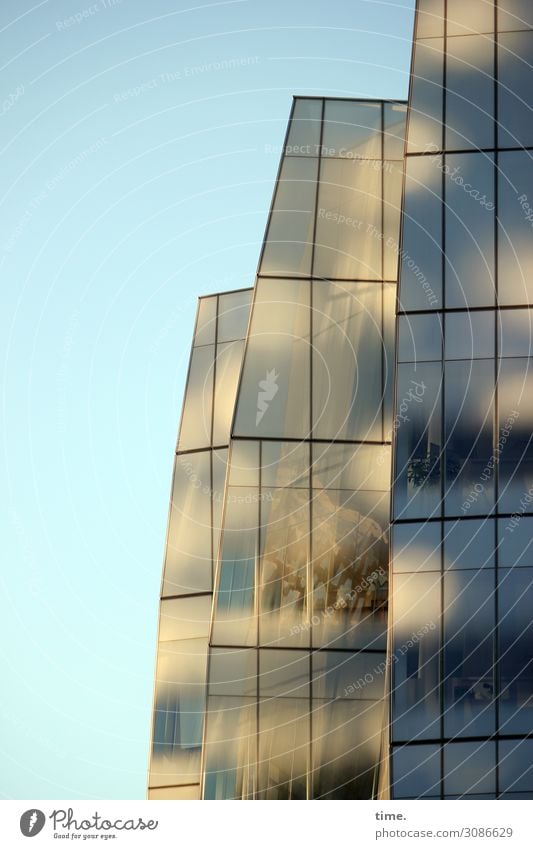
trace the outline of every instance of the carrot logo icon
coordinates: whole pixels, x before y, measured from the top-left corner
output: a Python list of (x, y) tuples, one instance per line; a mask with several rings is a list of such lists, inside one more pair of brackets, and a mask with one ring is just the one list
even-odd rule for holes
[(37, 809), (30, 809), (23, 813), (20, 819), (20, 828), (23, 835), (27, 837), (33, 837), (40, 833), (45, 823), (45, 816), (43, 812)]
[(256, 426), (258, 426), (268, 408), (270, 403), (277, 393), (279, 388), (276, 382), (279, 376), (274, 369), (266, 372), (266, 378), (258, 382), (259, 390), (257, 400)]

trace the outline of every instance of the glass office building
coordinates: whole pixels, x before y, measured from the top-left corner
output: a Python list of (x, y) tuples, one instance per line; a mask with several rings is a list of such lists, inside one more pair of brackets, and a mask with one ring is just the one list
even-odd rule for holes
[[(521, 0), (432, 2), (418, 3), (408, 119), (402, 253), (397, 326), (396, 403), (409, 411), (396, 432), (394, 452), (391, 637), (391, 682), (392, 798), (533, 798), (533, 634), (532, 630), (533, 590), (533, 507), (533, 382), (532, 359), (533, 234), (528, 199), (533, 198), (533, 4)], [(415, 404), (407, 396), (413, 379), (425, 388)]]
[(418, 0), (408, 103), (302, 97), (294, 100), (254, 288), (200, 299), (176, 458), (161, 598), (149, 799), (529, 798), (533, 797), (533, 453), (532, 356), (533, 232), (533, 6), (526, 0)]

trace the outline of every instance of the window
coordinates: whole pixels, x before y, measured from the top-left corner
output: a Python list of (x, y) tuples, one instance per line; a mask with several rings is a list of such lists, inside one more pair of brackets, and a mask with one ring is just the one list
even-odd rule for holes
[(383, 393), (382, 380), (382, 355), (381, 286), (371, 283), (355, 283), (335, 284), (319, 282), (313, 284), (313, 407), (314, 437), (324, 439), (369, 440), (382, 440), (381, 406)]
[(262, 278), (258, 280), (249, 337), (246, 350), (235, 422), (235, 436), (265, 436), (277, 438), (290, 437), (301, 438), (309, 433), (310, 403), (309, 369), (310, 365), (310, 318), (308, 282)]
[(417, 5), (418, 17), (418, 26), (416, 36), (419, 38), (424, 38), (444, 35), (444, 0), (419, 0)]
[(452, 794), (456, 795), (490, 793), (495, 793), (495, 742), (462, 742), (460, 743), (449, 743), (444, 746), (444, 791), (446, 796)]
[(180, 451), (209, 447), (211, 443), (211, 422), (213, 398), (214, 363), (215, 345), (206, 345), (202, 347), (193, 348), (187, 385), (184, 401), (178, 446)]
[(399, 364), (398, 371), (397, 404), (394, 424), (396, 435), (396, 465), (394, 487), (394, 513), (397, 518), (425, 518), (440, 512), (441, 494), (440, 490), (441, 426), (440, 391), (442, 372), (440, 363), (420, 363), (415, 365)]
[(318, 163), (317, 158), (285, 157), (277, 186), (260, 265), (260, 274), (267, 275), (309, 276), (311, 271), (311, 263), (315, 210), (316, 186)]
[(382, 153), (382, 121), (381, 104), (338, 100), (326, 100), (325, 107), (322, 152), (322, 156), (355, 159), (366, 158), (375, 159), (381, 159)]
[(162, 591), (164, 596), (210, 591), (212, 587), (211, 514), (211, 468), (210, 451), (180, 455), (176, 456)]
[(392, 560), (394, 573), (412, 573), (416, 571), (441, 571), (441, 524), (437, 522), (423, 524), (419, 523), (399, 524), (394, 525), (393, 532), (393, 555)]
[(393, 681), (392, 690), (392, 736), (395, 741), (419, 740), (440, 737), (440, 660), (439, 655), (441, 603), (441, 576), (430, 573), (394, 575), (392, 601), (394, 607), (393, 640), (392, 649), (395, 660), (392, 666)]
[(533, 359), (526, 358), (501, 360), (498, 378), (499, 434), (499, 498), (498, 503), (500, 512), (510, 513), (517, 512), (531, 512), (532, 508), (529, 503), (533, 490)]
[(499, 146), (504, 147), (533, 146), (533, 133), (531, 118), (533, 103), (532, 93), (533, 83), (533, 31), (501, 33), (498, 40), (498, 74), (499, 80), (498, 97), (499, 119)]
[(494, 568), (495, 538), (494, 520), (490, 519), (476, 520), (462, 520), (444, 523), (444, 569), (467, 569)]
[(407, 106), (404, 104), (384, 103), (384, 160), (403, 160), (404, 154), (405, 137)]
[(509, 741), (501, 740), (499, 746), (500, 786), (501, 792), (533, 792), (533, 740), (517, 740)]
[(382, 169), (379, 163), (373, 160), (323, 159), (321, 164), (314, 267), (313, 272), (316, 277), (339, 279), (380, 280), (382, 275)]
[[(406, 173), (403, 218), (403, 248), (401, 254), (401, 272), (400, 305), (403, 310), (425, 310), (442, 306), (442, 157), (411, 157), (406, 160)], [(416, 257), (409, 254), (410, 245), (416, 246)]]
[(533, 313), (530, 309), (501, 310), (497, 317), (497, 323), (499, 335), (499, 356), (504, 357), (528, 357), (533, 356)]
[(455, 308), (493, 306), (495, 299), (494, 263), (494, 159), (492, 154), (471, 153), (448, 155), (445, 162), (446, 240), (446, 306)]
[(315, 99), (296, 98), (285, 151), (286, 156), (318, 156), (320, 141), (320, 135), (322, 115), (322, 99)]
[(227, 444), (229, 440), (238, 382), (242, 361), (244, 341), (235, 341), (217, 345), (215, 368), (215, 386), (213, 428), (213, 445), (219, 445)]
[(442, 37), (416, 41), (415, 47), (408, 131), (407, 153), (437, 151), (442, 149), (443, 82), (443, 48), (444, 42)]
[(216, 326), (217, 298), (216, 296), (200, 298), (198, 304), (198, 313), (193, 346), (198, 346), (210, 344), (214, 344), (216, 340)]
[(445, 509), (446, 515), (484, 515), (492, 510), (494, 502), (493, 404), (494, 400), (494, 363), (490, 360), (452, 361), (446, 364), (446, 393), (445, 428), (446, 450), (445, 455), (446, 477)]
[[(471, 148), (494, 148), (494, 44), (493, 39), (483, 35), (461, 35), (447, 39), (446, 141), (446, 150), (461, 150)], [(462, 8), (466, 8), (467, 4), (461, 3)], [(472, 6), (472, 0), (468, 4)]]
[(498, 31), (519, 30), (533, 27), (533, 8), (528, 0), (498, 0)]
[(250, 305), (252, 297), (252, 290), (246, 290), (225, 294), (219, 295), (217, 339), (218, 343), (229, 342), (245, 338), (247, 329), (250, 310)]
[(439, 314), (430, 314), (399, 316), (398, 362), (440, 361), (442, 356), (442, 337), (441, 318)]
[(444, 735), (447, 739), (459, 736), (488, 736), (495, 732), (494, 632), (495, 592), (494, 570), (478, 572), (449, 571), (444, 577)]
[[(533, 602), (533, 568), (501, 569), (498, 595), (499, 648), (500, 660), (500, 734), (530, 734), (533, 717), (533, 624), (531, 620), (531, 609)], [(519, 790), (523, 788), (517, 787), (508, 789)]]
[(447, 360), (461, 360), (487, 358), (494, 358), (495, 333), (494, 329), (495, 311), (479, 312), (447, 313), (445, 319), (446, 338), (445, 355)]
[(393, 787), (393, 798), (408, 798), (412, 799), (438, 796), (440, 792), (440, 747), (435, 745), (425, 745), (397, 747), (393, 751), (393, 763), (392, 767)]
[(533, 160), (531, 151), (513, 151), (499, 153), (499, 192), (498, 211), (499, 233), (498, 238), (499, 300), (501, 304), (514, 305), (531, 303), (533, 296), (533, 257), (532, 226), (530, 217), (533, 205)]

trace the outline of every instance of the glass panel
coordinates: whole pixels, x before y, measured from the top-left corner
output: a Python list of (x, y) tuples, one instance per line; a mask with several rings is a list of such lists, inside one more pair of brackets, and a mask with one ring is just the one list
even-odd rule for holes
[(528, 357), (533, 356), (533, 316), (530, 309), (518, 309), (516, 310), (503, 310), (498, 313), (497, 324), (499, 335), (499, 353), (501, 357)]
[(442, 254), (441, 250), (442, 230), (442, 157), (411, 157), (406, 160), (406, 176), (403, 221), (403, 248), (400, 255), (401, 263), (400, 303), (402, 310), (425, 310), (442, 306)]
[(395, 319), (397, 288), (396, 284), (383, 283), (383, 334), (385, 382), (384, 393), (384, 429), (383, 438), (391, 441), (392, 435), (394, 382), (395, 376)]
[(384, 136), (384, 160), (403, 160), (404, 153), (407, 107), (406, 104), (384, 103), (384, 110), (385, 123)]
[(174, 599), (162, 599), (160, 608), (159, 642), (187, 640), (200, 637), (206, 637), (209, 629), (212, 599), (211, 595), (188, 597)]
[(479, 573), (456, 571), (445, 573), (444, 581), (444, 736), (448, 738), (458, 736), (490, 736), (495, 730), (494, 632), (495, 594), (494, 570)]
[(495, 333), (494, 328), (495, 315), (494, 311), (480, 312), (450, 313), (446, 314), (445, 323), (446, 336), (445, 355), (447, 360), (494, 358)]
[(211, 486), (210, 451), (176, 456), (165, 560), (162, 591), (163, 596), (212, 591), (211, 514)]
[(381, 279), (382, 227), (382, 183), (381, 168), (376, 161), (346, 161), (323, 159), (321, 166), (318, 206), (314, 272), (315, 277), (330, 278), (372, 280)]
[(262, 443), (261, 481), (262, 487), (290, 487), (307, 488), (309, 484), (309, 444), (289, 442), (266, 442)]
[(217, 345), (216, 366), (215, 406), (213, 424), (213, 445), (227, 444), (229, 439), (242, 360), (244, 345), (242, 340), (229, 343)]
[(533, 602), (533, 569), (525, 568), (513, 570), (502, 570), (500, 579), (498, 595), (499, 645), (500, 661), (500, 734), (530, 734), (533, 720), (533, 624), (531, 614)]
[(499, 567), (533, 567), (533, 518), (517, 515), (507, 519), (498, 520), (499, 552)]
[(436, 745), (426, 745), (416, 746), (406, 746), (393, 749), (393, 787), (392, 798), (409, 798), (414, 799), (434, 796), (440, 792), (440, 747)]
[(446, 399), (445, 422), (446, 454), (446, 496), (445, 509), (446, 515), (485, 515), (493, 509), (494, 498), (493, 419), (494, 382), (494, 362), (487, 360), (450, 362), (446, 363)]
[(216, 609), (212, 632), (212, 644), (229, 645), (256, 645), (256, 621), (254, 609), (255, 565), (258, 530), (258, 512), (259, 494), (256, 488), (227, 487), (226, 505), (216, 601)]
[(314, 158), (285, 157), (276, 190), (272, 212), (267, 231), (260, 267), (260, 274), (304, 276), (310, 276), (315, 210), (316, 187), (318, 160)]
[(157, 786), (191, 783), (199, 779), (205, 693), (207, 642), (205, 638), (197, 640), (181, 640), (177, 642), (168, 642), (159, 647), (155, 687), (155, 708), (150, 783)]
[(531, 118), (533, 103), (533, 31), (502, 34), (499, 38), (498, 59), (498, 70), (499, 146), (504, 147), (533, 146), (533, 130)]
[(446, 307), (468, 307), (493, 306), (495, 298), (494, 265), (494, 162), (493, 154), (456, 154), (447, 156), (445, 170), (447, 176), (445, 184), (446, 213)]
[(408, 740), (440, 737), (440, 719), (441, 713), (439, 693), (440, 665), (439, 657), (441, 602), (441, 576), (427, 572), (407, 575), (394, 575), (392, 602), (394, 606), (393, 647), (392, 731), (394, 740)]
[(498, 243), (499, 301), (503, 304), (516, 305), (530, 303), (533, 299), (533, 247), (532, 236), (533, 206), (533, 183), (532, 152), (522, 151), (499, 153), (499, 178), (498, 212), (499, 230)]
[(442, 38), (432, 38), (430, 39), (417, 41), (414, 50), (414, 60), (411, 81), (411, 90), (407, 149), (408, 153), (442, 149), (443, 80), (443, 50), (444, 42)]
[(494, 41), (486, 36), (468, 35), (447, 39), (447, 70), (446, 115), (446, 150), (468, 149), (472, 147), (487, 148), (494, 148)]
[(382, 440), (381, 406), (382, 402), (382, 362), (381, 287), (371, 283), (332, 284), (318, 283), (313, 285), (313, 407), (314, 437), (324, 439), (367, 440)]
[(273, 697), (279, 697), (305, 699), (309, 699), (310, 677), (309, 653), (298, 651), (277, 651), (273, 649), (264, 649), (259, 652), (260, 671), (259, 678), (259, 694), (260, 698)]
[(462, 742), (460, 743), (449, 743), (444, 746), (444, 786), (445, 794), (495, 793), (495, 742)]
[(352, 493), (336, 490), (324, 490), (315, 492), (313, 502), (313, 646), (384, 649), (386, 644), (388, 581), (388, 499), (383, 493), (365, 492)]
[(371, 103), (337, 100), (326, 100), (325, 107), (324, 124), (322, 148), (322, 156), (354, 159), (363, 158), (382, 159), (382, 137), (381, 132), (382, 120), (380, 103)]
[(209, 668), (209, 696), (239, 696), (256, 697), (258, 682), (257, 677), (257, 649), (225, 649), (212, 648), (210, 653)]
[(310, 360), (309, 337), (310, 330), (309, 283), (283, 280), (267, 280), (263, 278), (257, 282), (253, 314), (245, 358), (236, 416), (235, 435), (302, 438), (309, 433), (309, 376)]
[(498, 383), (499, 389), (498, 399), (499, 413), (499, 511), (509, 513), (532, 512), (533, 494), (533, 359), (507, 359), (501, 361)]
[(232, 440), (231, 447), (231, 460), (229, 474), (229, 484), (233, 486), (259, 486), (259, 442), (253, 441), (246, 441)]
[(375, 791), (380, 757), (380, 746), (383, 728), (383, 711), (380, 703), (372, 701), (356, 701), (352, 699), (341, 699), (323, 703), (313, 699), (313, 757), (313, 799), (370, 799)]
[(417, 19), (417, 24), (416, 39), (444, 35), (444, 0), (418, 0), (417, 7), (418, 18)]
[(328, 488), (353, 490), (362, 489), (389, 493), (390, 479), (390, 446), (384, 445), (377, 445), (313, 444), (313, 476), (312, 487), (317, 488)]
[(209, 698), (206, 725), (206, 739), (204, 752), (205, 764), (205, 776), (204, 799), (249, 799), (254, 797), (256, 784), (257, 742), (257, 700), (243, 697), (219, 696)]
[(213, 502), (213, 558), (215, 564), (218, 557), (224, 499), (225, 483), (228, 455), (228, 449), (221, 449), (212, 452), (213, 468), (212, 500)]
[(415, 523), (394, 525), (393, 534), (393, 572), (398, 573), (411, 573), (417, 571), (441, 571), (441, 522), (423, 524)]
[(494, 7), (491, 0), (470, 0), (466, 3), (462, 0), (448, 0), (447, 11), (447, 35), (464, 35), (470, 32), (488, 33), (494, 31)]
[(394, 422), (396, 437), (396, 466), (394, 486), (394, 510), (396, 518), (426, 518), (440, 510), (440, 483), (441, 427), (440, 388), (442, 380), (441, 363), (427, 363), (414, 365), (398, 365), (397, 412)]
[(444, 569), (478, 569), (483, 567), (494, 568), (495, 536), (494, 520), (490, 519), (482, 520), (457, 520), (453, 522), (446, 522), (444, 526)]
[(322, 99), (314, 99), (296, 98), (285, 149), (285, 156), (318, 156), (320, 145), (320, 134), (322, 114)]
[(361, 652), (355, 653), (339, 652), (329, 650), (312, 654), (313, 674), (313, 699), (361, 699), (378, 701), (384, 698), (385, 680), (387, 666), (385, 653), (373, 652)]
[(289, 698), (279, 698), (259, 701), (259, 744), (258, 789), (257, 799), (306, 799), (310, 726), (309, 717), (309, 699)]
[(261, 511), (261, 536), (259, 645), (304, 645), (308, 643), (307, 629), (304, 624), (307, 616), (307, 568), (309, 536), (309, 516), (308, 491), (303, 489), (262, 490)]
[(198, 313), (194, 341), (194, 346), (198, 346), (210, 344), (214, 344), (216, 335), (216, 322), (217, 296), (199, 298), (198, 303)]
[(400, 165), (390, 161), (384, 164), (384, 209), (383, 238), (383, 259), (384, 263), (383, 276), (384, 280), (396, 281), (398, 277), (398, 262), (401, 212), (403, 181), (403, 161)]
[(505, 792), (533, 792), (533, 740), (526, 740), (500, 741), (499, 748), (500, 768), (499, 777), (500, 791)]
[(184, 401), (178, 446), (178, 450), (183, 451), (211, 446), (211, 425), (213, 390), (215, 345), (207, 345), (200, 348), (193, 348), (187, 385)]
[(442, 356), (442, 331), (440, 314), (431, 314), (400, 316), (398, 320), (399, 325), (398, 362), (440, 361)]
[(533, 7), (529, 0), (498, 0), (498, 27), (499, 31), (514, 30), (520, 30), (529, 27), (533, 27)]
[(219, 295), (218, 320), (218, 343), (227, 342), (245, 338), (247, 329), (253, 290), (249, 289), (247, 290), (224, 294)]

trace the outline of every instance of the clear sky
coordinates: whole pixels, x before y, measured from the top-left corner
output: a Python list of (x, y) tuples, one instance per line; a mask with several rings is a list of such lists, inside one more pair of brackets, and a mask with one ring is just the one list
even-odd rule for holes
[(197, 295), (252, 285), (292, 95), (406, 98), (415, 0), (235, 0), (207, 3), (185, 0), (4, 0), (0, 6), (1, 83), (0, 102), (0, 363), (2, 371), (1, 606), (0, 797), (25, 799), (138, 798), (145, 797), (159, 589), (173, 458)]

